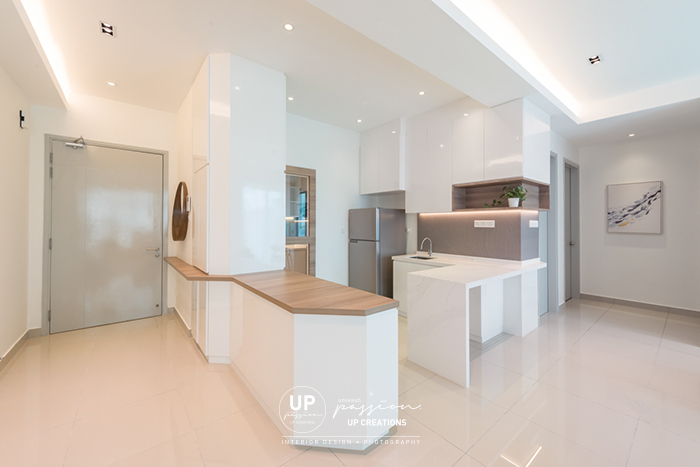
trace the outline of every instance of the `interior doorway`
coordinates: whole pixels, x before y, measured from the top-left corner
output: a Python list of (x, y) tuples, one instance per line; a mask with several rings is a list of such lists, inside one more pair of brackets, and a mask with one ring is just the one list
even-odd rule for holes
[(285, 269), (294, 271), (313, 276), (316, 274), (316, 170), (291, 166), (286, 166), (285, 211), (286, 223)]
[(565, 271), (564, 278), (564, 286), (565, 300), (580, 297), (580, 254), (579, 237), (579, 170), (578, 165), (566, 160), (564, 171), (564, 267)]
[(75, 142), (53, 137), (46, 141), (49, 148), (48, 261), (48, 332), (55, 333), (154, 316), (162, 314), (164, 298), (163, 267), (166, 210), (164, 206), (164, 182), (165, 154), (117, 147), (104, 144), (80, 141)]

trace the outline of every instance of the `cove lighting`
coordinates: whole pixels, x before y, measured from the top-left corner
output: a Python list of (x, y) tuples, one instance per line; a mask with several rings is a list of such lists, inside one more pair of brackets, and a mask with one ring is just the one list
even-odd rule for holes
[(284, 29), (288, 31), (292, 31), (294, 28), (294, 26), (292, 24), (288, 23), (284, 25)]

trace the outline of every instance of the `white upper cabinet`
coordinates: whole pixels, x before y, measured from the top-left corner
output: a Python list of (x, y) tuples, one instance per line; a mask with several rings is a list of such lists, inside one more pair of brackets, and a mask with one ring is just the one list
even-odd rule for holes
[(484, 140), (484, 180), (492, 180), (522, 177), (549, 184), (550, 130), (550, 116), (525, 99), (518, 99), (486, 110)]
[(405, 120), (400, 119), (362, 133), (361, 137), (360, 158), (360, 194), (368, 194), (392, 192), (405, 190)]
[(485, 112), (481, 109), (473, 109), (458, 116), (452, 123), (452, 147), (453, 153), (452, 184), (476, 182), (484, 180), (484, 120)]

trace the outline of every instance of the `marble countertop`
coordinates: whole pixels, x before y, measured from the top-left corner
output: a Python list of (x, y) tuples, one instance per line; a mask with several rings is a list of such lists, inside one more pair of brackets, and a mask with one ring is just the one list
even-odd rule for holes
[(416, 254), (395, 256), (391, 258), (395, 261), (408, 262), (427, 266), (431, 269), (408, 273), (412, 275), (450, 282), (464, 284), (470, 287), (475, 287), (493, 280), (501, 280), (546, 267), (546, 263), (536, 259), (521, 262), (504, 260), (442, 254), (432, 254), (435, 259), (425, 260), (410, 258), (412, 256), (428, 256), (427, 252), (417, 252)]

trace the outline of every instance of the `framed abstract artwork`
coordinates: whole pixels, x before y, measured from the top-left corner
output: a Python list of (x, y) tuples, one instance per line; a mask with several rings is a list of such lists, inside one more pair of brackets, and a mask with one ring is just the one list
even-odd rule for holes
[(634, 233), (661, 234), (662, 182), (658, 181), (652, 182), (643, 182), (611, 185), (607, 185), (607, 232), (612, 233)]

